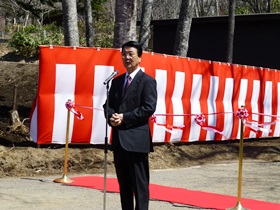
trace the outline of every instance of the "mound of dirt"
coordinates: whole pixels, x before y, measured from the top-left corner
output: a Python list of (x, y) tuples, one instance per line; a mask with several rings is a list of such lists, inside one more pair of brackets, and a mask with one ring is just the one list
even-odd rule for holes
[[(29, 127), (29, 119), (32, 103), (36, 95), (37, 89), (38, 62), (33, 63), (15, 62), (0, 61), (0, 164), (0, 177), (35, 176), (62, 174), (64, 169), (64, 160), (65, 148), (61, 145), (43, 145), (40, 147), (30, 140), (28, 133), (24, 128)], [(238, 141), (227, 141), (225, 142), (213, 142), (181, 143), (175, 144), (169, 143), (155, 145), (155, 152), (150, 154), (150, 167), (153, 169), (159, 169), (179, 167), (187, 167), (193, 165), (212, 163), (216, 163), (229, 160), (238, 160), (239, 150), (239, 145)], [(104, 149), (102, 146), (90, 145), (69, 145), (68, 160), (68, 172), (74, 174), (102, 173), (104, 169)], [(275, 138), (269, 139), (258, 139), (246, 140), (244, 144), (244, 158), (249, 159), (256, 159), (270, 162), (275, 161), (280, 161), (280, 139)], [(11, 116), (14, 110), (18, 111), (22, 126), (15, 128), (11, 125)], [(112, 154), (109, 150), (107, 166), (109, 172), (114, 172)]]

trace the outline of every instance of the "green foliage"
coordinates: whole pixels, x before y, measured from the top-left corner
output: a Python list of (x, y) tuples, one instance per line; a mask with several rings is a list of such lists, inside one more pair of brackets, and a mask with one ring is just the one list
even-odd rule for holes
[[(99, 16), (98, 20), (95, 20), (94, 23), (94, 32), (93, 39), (94, 47), (108, 48), (112, 48), (113, 46), (114, 31), (113, 29), (114, 27), (112, 22), (108, 20), (104, 17), (103, 16)], [(83, 20), (79, 20), (78, 23), (79, 32), (80, 36), (79, 35), (80, 41), (79, 39), (80, 46), (86, 47), (86, 33), (85, 24)]]
[(79, 42), (80, 46), (85, 47), (86, 47), (86, 37), (85, 39), (86, 29), (85, 22), (83, 20), (79, 19), (78, 20), (79, 37)]
[(279, 12), (280, 8), (280, 0), (272, 0), (271, 5), (271, 12), (277, 12), (275, 13)]
[(239, 15), (246, 14), (250, 14), (251, 12), (249, 8), (247, 6), (241, 5), (242, 6), (237, 6), (235, 10), (235, 14)]
[(114, 32), (113, 28), (114, 29), (113, 23), (109, 21), (106, 21), (106, 19), (99, 19), (99, 21), (96, 21), (94, 25), (95, 32), (94, 37), (94, 43), (95, 47), (112, 48), (113, 46)]
[(44, 27), (40, 28), (33, 25), (28, 26), (24, 28), (19, 28), (19, 29), (13, 36), (9, 42), (9, 46), (13, 48), (15, 52), (21, 55), (28, 56), (33, 56), (38, 54), (39, 52), (39, 46), (42, 45), (63, 45), (64, 41), (63, 36), (60, 32), (58, 27), (53, 24), (49, 25), (45, 25)]
[(104, 3), (108, 0), (93, 0), (92, 3), (92, 10), (96, 12), (97, 11), (102, 11), (103, 9), (103, 3)]
[[(256, 1), (251, 3), (251, 5), (248, 1), (242, 0), (238, 2), (237, 1), (236, 7), (235, 14), (247, 14), (262, 13), (266, 13), (267, 11), (267, 2), (262, 0), (263, 1)], [(271, 0), (270, 5), (270, 12), (272, 13), (279, 12), (280, 6), (280, 0)]]

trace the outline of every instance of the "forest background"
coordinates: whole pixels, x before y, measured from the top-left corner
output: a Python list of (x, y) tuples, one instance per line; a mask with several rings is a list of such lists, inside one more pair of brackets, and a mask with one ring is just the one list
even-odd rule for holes
[(95, 47), (119, 47), (125, 42), (129, 40), (137, 40), (141, 42), (145, 50), (153, 51), (151, 40), (152, 29), (151, 22), (153, 20), (178, 19), (178, 24), (173, 54), (186, 57), (188, 49), (188, 43), (192, 20), (193, 17), (217, 16), (228, 16), (228, 32), (227, 61), (231, 63), (233, 50), (235, 15), (267, 13), (276, 13), (280, 11), (280, 0), (200, 0), (89, 0), (2, 0), (0, 3), (0, 29), (2, 40), (8, 40), (9, 45), (14, 52), (26, 56), (33, 56), (38, 55), (39, 51), (38, 45), (59, 45), (72, 46)]

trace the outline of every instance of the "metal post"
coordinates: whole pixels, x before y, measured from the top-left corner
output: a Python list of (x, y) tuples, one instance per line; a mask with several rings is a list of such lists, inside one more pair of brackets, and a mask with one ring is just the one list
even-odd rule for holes
[(70, 119), (70, 112), (69, 108), (67, 114), (67, 118), (66, 135), (65, 150), (64, 167), (64, 172), (62, 177), (60, 178), (55, 179), (54, 182), (59, 183), (70, 183), (74, 181), (70, 179), (67, 176), (68, 159), (68, 145), (69, 135)]
[(238, 181), (238, 190), (237, 203), (235, 207), (227, 209), (228, 210), (247, 210), (246, 208), (242, 207), (241, 202), (242, 183), (242, 175), (243, 157), (243, 152), (244, 134), (244, 124), (241, 118), (240, 122), (241, 121), (240, 135), (241, 135), (240, 139), (239, 150), (239, 164)]

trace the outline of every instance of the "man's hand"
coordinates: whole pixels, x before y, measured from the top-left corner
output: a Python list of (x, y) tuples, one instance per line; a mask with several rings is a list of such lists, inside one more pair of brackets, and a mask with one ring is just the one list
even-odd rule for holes
[(110, 119), (110, 122), (112, 126), (118, 126), (122, 124), (123, 120), (123, 114), (114, 113)]

